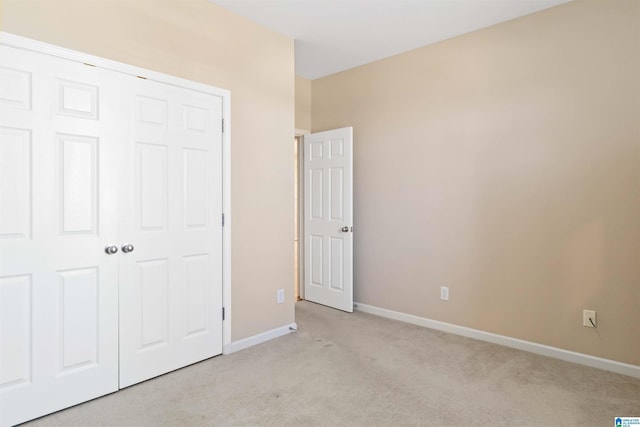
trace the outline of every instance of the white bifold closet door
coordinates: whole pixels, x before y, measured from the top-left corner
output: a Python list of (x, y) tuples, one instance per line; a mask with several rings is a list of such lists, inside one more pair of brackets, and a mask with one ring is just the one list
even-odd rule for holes
[[(102, 395), (220, 353), (222, 349), (221, 299), (222, 295), (221, 160), (221, 97), (24, 50), (0, 46), (0, 426), (13, 425)], [(111, 256), (104, 251), (108, 244), (119, 250)], [(124, 253), (124, 244), (130, 244), (134, 250)]]
[(120, 386), (124, 387), (207, 358), (222, 352), (222, 133), (221, 125), (222, 103), (219, 97), (147, 80), (132, 79), (134, 84), (126, 99), (132, 131), (126, 145), (126, 159), (122, 165), (123, 188), (121, 192), (122, 236), (136, 249), (120, 256)]
[(118, 389), (118, 258), (104, 254), (103, 246), (117, 240), (118, 168), (114, 168), (119, 152), (114, 131), (118, 126), (117, 117), (104, 106), (117, 104), (118, 86), (99, 69), (93, 69), (81, 64), (0, 46), (0, 403), (0, 421), (2, 425), (12, 425)]

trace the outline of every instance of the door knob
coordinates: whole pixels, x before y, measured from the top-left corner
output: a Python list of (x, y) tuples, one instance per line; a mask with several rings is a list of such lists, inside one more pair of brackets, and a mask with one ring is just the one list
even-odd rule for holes
[(128, 253), (133, 251), (134, 250), (134, 246), (131, 244), (125, 244), (122, 246), (122, 250), (124, 253)]
[(347, 226), (343, 226), (345, 227), (342, 227), (341, 231), (344, 232), (349, 232), (349, 227)]
[(109, 256), (118, 252), (118, 250), (117, 246), (113, 245), (109, 245), (105, 247), (105, 254), (106, 252)]

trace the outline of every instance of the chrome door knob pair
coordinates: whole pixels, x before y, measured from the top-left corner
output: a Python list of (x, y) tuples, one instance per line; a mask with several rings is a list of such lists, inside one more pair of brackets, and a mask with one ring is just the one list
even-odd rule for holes
[[(114, 254), (118, 252), (118, 247), (114, 245), (109, 245), (105, 247), (105, 252), (110, 255)], [(123, 253), (128, 253), (133, 251), (135, 247), (131, 244), (124, 244), (121, 249)]]

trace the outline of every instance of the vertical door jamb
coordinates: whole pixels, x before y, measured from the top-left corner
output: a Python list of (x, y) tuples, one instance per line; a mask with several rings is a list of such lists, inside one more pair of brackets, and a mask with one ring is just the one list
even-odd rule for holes
[(304, 238), (304, 198), (305, 194), (304, 190), (305, 186), (304, 161), (304, 136), (311, 133), (309, 130), (295, 129), (295, 136), (299, 137), (297, 141), (298, 147), (298, 167), (296, 172), (298, 175), (298, 272), (297, 270), (299, 289), (299, 296), (303, 301), (305, 298), (305, 285), (304, 280), (305, 274), (304, 255), (305, 257), (304, 249), (305, 245)]
[(231, 109), (230, 91), (223, 91), (221, 95), (222, 97), (222, 117), (223, 121), (222, 144), (222, 210), (224, 220), (222, 242), (223, 247), (222, 256), (222, 308), (223, 312), (222, 333), (222, 350), (223, 354), (227, 354), (226, 348), (232, 343), (232, 306), (231, 249), (231, 227), (232, 223), (231, 204)]

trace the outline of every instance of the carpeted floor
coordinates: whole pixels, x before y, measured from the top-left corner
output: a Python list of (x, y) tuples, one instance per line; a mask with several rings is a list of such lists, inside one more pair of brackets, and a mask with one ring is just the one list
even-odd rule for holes
[(358, 312), (349, 314), (307, 302), (299, 302), (296, 308), (297, 332), (228, 356), (217, 357), (32, 422), (31, 426), (416, 426), (614, 426), (614, 416), (640, 416), (640, 380), (390, 320)]

